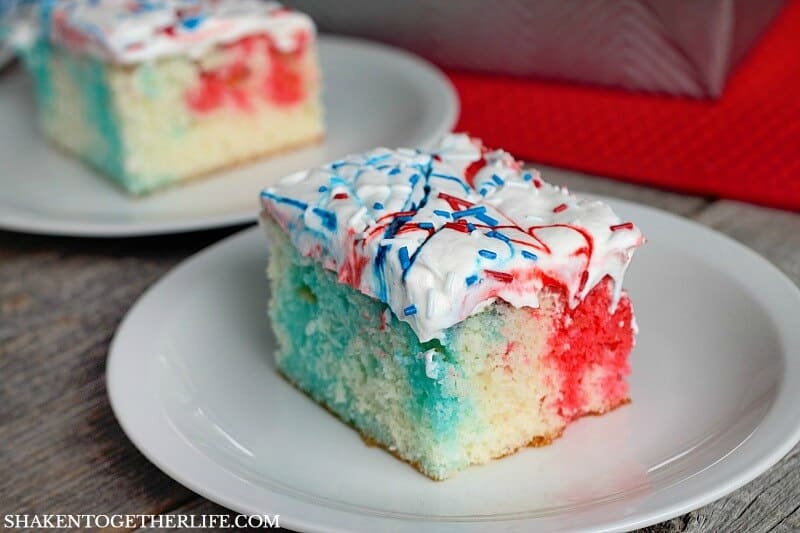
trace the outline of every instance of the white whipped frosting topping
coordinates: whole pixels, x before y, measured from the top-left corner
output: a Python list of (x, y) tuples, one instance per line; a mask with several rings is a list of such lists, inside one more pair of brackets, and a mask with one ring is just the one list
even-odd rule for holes
[(536, 171), (527, 171), (505, 151), (484, 151), (480, 142), (460, 133), (447, 136), (431, 151), (380, 148), (307, 171), (294, 173), (261, 193), (263, 208), (286, 230), (300, 253), (318, 260), (327, 269), (338, 273), (338, 280), (388, 304), (399, 319), (408, 323), (422, 342), (444, 336), (444, 331), (499, 299), (517, 307), (538, 307), (538, 293), (547, 285), (562, 285), (573, 308), (607, 275), (615, 282), (614, 306), (620, 294), (623, 277), (635, 249), (645, 241), (641, 233), (632, 223), (621, 220), (606, 203), (579, 199), (560, 188), (544, 182)]
[(276, 48), (282, 52), (293, 52), (315, 38), (315, 25), (307, 15), (286, 9), (280, 3), (257, 0), (60, 0), (45, 8), (45, 27), (43, 31), (50, 41), (73, 51), (120, 63), (137, 63), (163, 56), (184, 55), (197, 58), (214, 45), (229, 43), (252, 34), (267, 34)]

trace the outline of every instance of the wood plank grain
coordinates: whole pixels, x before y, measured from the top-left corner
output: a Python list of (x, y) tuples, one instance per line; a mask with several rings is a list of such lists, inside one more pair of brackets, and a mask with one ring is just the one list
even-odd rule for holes
[(194, 497), (192, 493), (160, 472), (133, 447), (114, 419), (107, 400), (104, 379), (105, 359), (111, 338), (120, 320), (138, 296), (171, 266), (189, 254), (231, 232), (227, 231), (153, 239), (111, 240), (58, 239), (0, 232), (0, 431), (0, 513), (157, 513), (166, 511)]

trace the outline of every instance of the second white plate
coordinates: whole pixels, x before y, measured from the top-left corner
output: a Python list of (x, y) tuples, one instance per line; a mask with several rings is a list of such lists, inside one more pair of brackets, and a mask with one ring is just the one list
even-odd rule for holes
[(772, 265), (748, 249), (700, 225), (642, 206), (614, 200), (611, 205), (627, 220), (635, 220), (650, 240), (636, 255), (626, 279), (641, 330), (632, 358), (631, 404), (606, 415), (579, 420), (550, 446), (525, 450), (484, 466), (470, 468), (443, 482), (433, 482), (381, 449), (367, 447), (355, 432), (277, 376), (272, 359), (274, 344), (265, 310), (269, 290), (264, 273), (268, 244), (256, 228), (222, 241), (185, 262), (156, 284), (132, 309), (114, 338), (107, 366), (107, 384), (112, 407), (125, 432), (151, 461), (189, 488), (236, 511), (253, 514), (278, 513), (285, 528), (322, 531), (476, 531), (624, 530), (665, 520), (719, 498), (754, 478), (789, 451), (800, 435), (797, 393), (800, 387), (800, 291)]
[(83, 236), (129, 236), (197, 230), (253, 221), (257, 212), (258, 192), (273, 181), (294, 171), (329, 162), (349, 153), (359, 152), (377, 146), (424, 146), (451, 130), (458, 115), (458, 99), (448, 80), (432, 65), (408, 53), (379, 44), (344, 37), (320, 36), (319, 55), (323, 71), (327, 134), (323, 144), (247, 165), (143, 198), (131, 198), (107, 180), (51, 147), (36, 131), (31, 81), (20, 69), (0, 79), (0, 228), (36, 233)]

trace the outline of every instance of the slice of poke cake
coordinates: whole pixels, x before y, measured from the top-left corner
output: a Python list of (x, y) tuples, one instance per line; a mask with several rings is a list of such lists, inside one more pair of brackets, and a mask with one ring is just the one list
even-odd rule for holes
[(272, 2), (250, 0), (49, 0), (42, 1), (22, 54), (34, 78), (41, 128), (51, 141), (113, 179), (130, 193), (141, 194), (245, 161), (320, 140), (323, 134), (320, 76), (315, 49), (315, 26), (309, 17)]
[(629, 358), (636, 329), (631, 303), (621, 284), (634, 250), (644, 242), (639, 230), (600, 201), (583, 200), (543, 181), (537, 172), (526, 170), (505, 151), (486, 151), (478, 140), (462, 135), (450, 135), (431, 151), (381, 148), (287, 177), (262, 193), (261, 222), (270, 243), (268, 274), (271, 284), (270, 316), (279, 344), (277, 367), (287, 379), (364, 435), (435, 480), (445, 479), (464, 467), (507, 455), (525, 446), (545, 445), (559, 436), (570, 422), (583, 415), (604, 413), (628, 401)]

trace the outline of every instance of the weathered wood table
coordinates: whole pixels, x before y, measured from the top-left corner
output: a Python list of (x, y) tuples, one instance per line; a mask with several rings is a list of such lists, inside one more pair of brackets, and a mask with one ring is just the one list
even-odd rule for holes
[[(44, 237), (0, 232), (0, 514), (15, 513), (219, 514), (229, 512), (184, 488), (149, 463), (125, 437), (110, 411), (104, 383), (105, 360), (112, 335), (124, 314), (142, 292), (170, 268), (194, 252), (239, 229), (235, 228), (182, 235), (111, 240)], [(543, 168), (551, 182), (566, 184), (572, 189), (629, 199), (671, 211), (722, 231), (766, 256), (800, 285), (800, 214), (777, 211), (725, 200), (682, 195), (580, 175), (573, 172)], [(796, 447), (778, 465), (732, 495), (686, 515), (646, 529), (651, 532), (684, 531), (734, 532), (800, 531), (800, 447)]]

